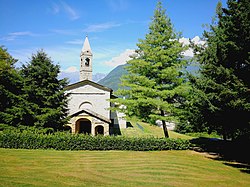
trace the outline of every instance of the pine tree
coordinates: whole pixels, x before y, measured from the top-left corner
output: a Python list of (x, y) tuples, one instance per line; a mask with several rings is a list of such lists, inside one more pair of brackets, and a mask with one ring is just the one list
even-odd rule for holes
[(191, 101), (190, 110), (195, 111), (195, 116), (189, 116), (191, 121), (197, 126), (204, 125), (208, 127), (210, 131), (214, 130), (223, 135), (224, 139), (229, 138), (235, 138), (239, 136), (250, 136), (250, 101), (249, 88), (250, 78), (249, 80), (250, 70), (249, 66), (250, 60), (249, 54), (250, 44), (250, 24), (249, 20), (250, 16), (250, 5), (248, 1), (244, 0), (239, 1), (229, 0), (227, 9), (222, 7), (220, 1), (217, 6), (217, 18), (214, 23), (210, 27), (210, 31), (205, 31), (204, 36), (207, 41), (205, 48), (201, 48), (197, 57), (198, 60), (201, 64), (200, 76), (196, 78), (191, 78), (194, 93)]
[(161, 3), (159, 2), (153, 16), (152, 21), (149, 27), (149, 33), (145, 35), (145, 39), (140, 39), (138, 45), (137, 43), (138, 49), (134, 52), (136, 53), (130, 61), (128, 61), (128, 75), (122, 78), (121, 89), (118, 90), (116, 94), (125, 97), (126, 99), (117, 98), (113, 102), (125, 105), (125, 113), (129, 116), (135, 115), (144, 120), (150, 121), (153, 123), (157, 120), (162, 120), (165, 137), (168, 137), (168, 133), (166, 125), (166, 120), (175, 120), (175, 116), (178, 112), (183, 100), (183, 96), (186, 92), (188, 86), (185, 84), (185, 80), (183, 73), (183, 67), (186, 63), (186, 61), (182, 60), (182, 52), (186, 49), (178, 41), (180, 35), (174, 32), (173, 26), (170, 20), (166, 15)]
[(22, 121), (24, 113), (23, 109), (24, 103), (24, 101), (22, 97), (23, 92), (22, 91), (22, 78), (19, 73), (17, 69), (13, 65), (18, 61), (12, 57), (7, 51), (4, 47), (0, 47), (0, 123), (5, 124), (9, 126), (17, 126), (23, 123), (22, 122)]
[(26, 125), (47, 128), (62, 129), (62, 128), (66, 121), (67, 111), (67, 98), (64, 92), (64, 88), (67, 84), (66, 79), (58, 80), (58, 75), (60, 71), (59, 65), (54, 65), (50, 58), (49, 58), (45, 52), (41, 50), (37, 52), (37, 54), (32, 55), (31, 61), (27, 65), (23, 65), (21, 72), (24, 79), (24, 85), (25, 99), (27, 102), (26, 108), (28, 109), (25, 117)]

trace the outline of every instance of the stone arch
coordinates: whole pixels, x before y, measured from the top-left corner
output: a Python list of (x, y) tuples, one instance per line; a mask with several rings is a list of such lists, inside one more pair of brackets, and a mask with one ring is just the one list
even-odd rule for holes
[(92, 103), (91, 103), (87, 101), (84, 101), (86, 102), (82, 102), (79, 106), (79, 109), (92, 109), (93, 107)]
[(104, 127), (101, 125), (99, 125), (95, 127), (95, 135), (104, 135)]
[(82, 118), (76, 121), (76, 133), (91, 134), (92, 125), (90, 120), (85, 118)]

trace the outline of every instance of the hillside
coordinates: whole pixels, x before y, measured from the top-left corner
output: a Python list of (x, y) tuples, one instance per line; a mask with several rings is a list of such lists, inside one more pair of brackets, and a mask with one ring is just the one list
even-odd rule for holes
[(126, 64), (122, 65), (120, 65), (113, 69), (105, 78), (101, 79), (98, 83), (114, 90), (115, 91), (117, 90), (119, 85), (121, 81), (120, 80), (121, 76), (127, 74), (127, 70), (125, 70), (125, 67), (128, 65)]
[[(155, 125), (151, 125), (147, 123), (141, 121), (135, 118), (131, 118), (128, 120), (129, 122), (128, 128), (124, 129), (121, 129), (121, 133), (123, 136), (130, 137), (156, 137), (160, 138), (164, 137), (164, 134), (162, 128)], [(177, 133), (177, 132), (172, 131), (168, 130), (170, 138), (190, 139), (194, 138), (193, 137), (186, 135)]]
[[(124, 68), (129, 65), (127, 64), (123, 64), (125, 65), (120, 65), (115, 68), (105, 77), (98, 82), (98, 83), (114, 90), (114, 91), (118, 90), (119, 84), (121, 83), (120, 78), (123, 76), (121, 75), (126, 75), (128, 73), (126, 69)], [(191, 63), (190, 65), (186, 67), (186, 70), (190, 73), (194, 74), (198, 71), (199, 67), (199, 65), (195, 63)]]

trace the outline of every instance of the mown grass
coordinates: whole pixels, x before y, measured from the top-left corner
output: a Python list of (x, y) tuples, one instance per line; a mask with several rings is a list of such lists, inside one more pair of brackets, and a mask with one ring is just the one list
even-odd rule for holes
[(215, 161), (193, 151), (166, 151), (144, 152), (122, 151), (65, 151), (43, 150), (30, 150), (0, 149), (0, 186), (92, 186), (188, 186), (200, 186), (204, 187), (209, 186), (250, 186), (250, 175), (242, 172), (239, 169), (228, 166), (219, 161)]
[[(157, 137), (164, 137), (163, 129), (157, 126), (148, 124), (149, 123), (142, 122), (134, 118), (133, 119), (129, 119), (131, 126), (125, 129), (121, 129), (121, 133), (123, 136), (130, 137), (146, 137), (150, 136)], [(170, 138), (176, 138), (187, 139), (191, 139), (194, 137), (186, 135), (177, 133), (177, 132), (172, 131), (168, 131), (169, 133)]]

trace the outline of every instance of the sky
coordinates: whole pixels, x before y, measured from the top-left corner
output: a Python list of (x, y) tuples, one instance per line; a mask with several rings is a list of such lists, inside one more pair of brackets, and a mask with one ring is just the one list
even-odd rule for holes
[[(62, 72), (70, 74), (78, 71), (80, 64), (80, 54), (85, 38), (87, 35), (93, 52), (93, 74), (100, 73), (106, 74), (119, 64), (125, 63), (129, 56), (134, 50), (139, 39), (144, 39), (145, 35), (148, 31), (148, 27), (155, 9), (158, 0), (23, 0), (0, 0), (0, 44), (7, 48), (9, 53), (15, 58), (19, 60), (17, 66), (29, 62), (31, 55), (42, 49), (50, 56), (53, 62), (60, 65)], [(204, 30), (202, 25), (211, 23), (212, 18), (215, 14), (215, 10), (218, 0), (162, 0), (163, 8), (165, 8), (167, 16), (170, 18), (176, 31), (181, 32), (183, 37), (192, 39), (198, 36), (201, 37)], [(226, 7), (226, 0), (222, 0), (223, 7)]]

